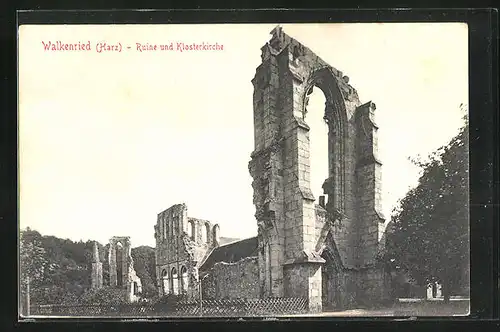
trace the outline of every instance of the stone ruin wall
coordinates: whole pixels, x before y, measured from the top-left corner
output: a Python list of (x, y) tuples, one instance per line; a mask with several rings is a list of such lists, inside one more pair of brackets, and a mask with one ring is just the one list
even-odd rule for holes
[[(340, 71), (332, 67), (299, 42), (287, 35), (278, 27), (272, 31), (273, 37), (262, 49), (262, 64), (257, 68), (254, 80), (254, 112), (255, 148), (248, 166), (253, 179), (255, 214), (259, 228), (259, 259), (260, 281), (264, 296), (290, 296), (297, 295), (309, 297), (310, 310), (321, 310), (321, 279), (319, 271), (324, 260), (319, 256), (327, 234), (331, 232), (343, 265), (349, 277), (349, 284), (356, 288), (351, 294), (368, 301), (380, 299), (380, 289), (384, 288), (382, 275), (376, 261), (381, 237), (379, 230), (385, 219), (380, 212), (381, 202), (381, 165), (377, 153), (377, 126), (374, 120), (375, 105), (371, 102), (361, 104), (356, 91), (349, 83), (349, 78)], [(316, 198), (312, 195), (309, 182), (310, 172), (309, 127), (307, 123), (307, 98), (313, 86), (318, 86), (326, 97), (325, 118), (329, 127), (329, 178), (325, 179), (324, 192), (329, 196), (325, 206), (328, 218), (317, 218)], [(333, 222), (342, 227), (332, 229)]]
[(219, 226), (206, 220), (189, 217), (186, 204), (177, 204), (158, 214), (157, 224), (154, 226), (155, 232), (156, 246), (155, 251), (158, 288), (158, 295), (164, 294), (162, 273), (168, 273), (168, 291), (172, 293), (170, 281), (172, 277), (171, 273), (174, 267), (177, 272), (176, 286), (179, 293), (181, 284), (178, 281), (182, 277), (180, 273), (183, 267), (187, 268), (188, 280), (187, 287), (185, 295), (190, 299), (195, 299), (199, 297), (199, 291), (198, 287), (199, 283), (199, 266), (215, 247), (219, 245)]
[[(121, 286), (125, 291), (126, 300), (129, 302), (134, 302), (138, 301), (142, 292), (142, 284), (133, 267), (134, 262), (131, 253), (131, 245), (129, 237), (115, 237), (110, 238), (108, 252), (109, 278), (109, 287), (118, 287), (118, 279), (121, 279)], [(117, 262), (117, 258), (116, 256), (118, 243), (122, 245), (121, 254), (122, 252), (122, 258), (121, 275), (118, 275)], [(136, 287), (135, 292), (134, 287)]]
[(258, 261), (258, 257), (248, 257), (234, 263), (218, 262), (208, 272), (208, 276), (204, 277), (202, 281), (202, 293), (204, 299), (235, 299), (239, 298), (252, 299), (256, 299), (260, 298), (260, 289), (259, 278)]

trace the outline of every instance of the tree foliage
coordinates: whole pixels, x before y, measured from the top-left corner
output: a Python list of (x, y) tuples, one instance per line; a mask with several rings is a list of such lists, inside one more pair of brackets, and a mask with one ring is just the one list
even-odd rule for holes
[(158, 293), (156, 283), (156, 276), (155, 249), (147, 246), (139, 246), (141, 247), (132, 248), (131, 253), (134, 263), (134, 269), (137, 275), (141, 279), (142, 287), (142, 296), (150, 298), (155, 296)]
[(48, 264), (46, 257), (46, 252), (41, 241), (41, 235), (37, 232), (31, 231), (29, 228), (25, 231), (21, 231), (20, 234), (19, 248), (20, 260), (20, 277), (22, 284), (25, 284), (29, 277), (31, 285), (36, 285), (43, 282), (46, 272), (53, 268), (53, 267)]
[[(93, 255), (93, 241), (73, 241), (52, 236), (43, 236), (38, 232), (28, 228), (20, 232), (20, 268), (21, 296), (26, 296), (26, 285), (28, 277), (30, 282), (30, 304), (73, 304), (77, 302), (89, 303), (94, 302), (106, 302), (101, 298), (109, 295), (113, 299), (122, 298), (119, 291), (114, 291), (106, 288), (98, 291), (90, 291), (91, 281), (91, 267)], [(132, 255), (134, 262), (134, 268), (143, 285), (143, 295), (151, 297), (157, 293), (156, 289), (155, 256), (154, 248), (144, 246), (132, 249)], [(109, 284), (109, 265), (107, 261), (109, 245), (104, 246), (98, 243), (100, 260), (103, 264), (103, 281), (105, 286)]]
[(387, 240), (386, 262), (393, 268), (407, 272), (418, 285), (425, 285), (432, 282), (438, 282), (442, 284), (445, 298), (449, 298), (450, 292), (464, 291), (468, 286), (468, 269), (469, 245), (468, 228), (469, 224), (468, 145), (469, 128), (467, 118), (464, 116), (464, 124), (457, 135), (446, 145), (440, 148), (425, 161), (419, 160), (413, 160), (421, 168), (421, 175), (417, 186), (409, 191), (393, 212)]
[(83, 305), (111, 305), (122, 304), (127, 303), (126, 294), (126, 289), (113, 288), (109, 287), (105, 287), (98, 289), (90, 289), (85, 291), (81, 296), (76, 299), (76, 303)]

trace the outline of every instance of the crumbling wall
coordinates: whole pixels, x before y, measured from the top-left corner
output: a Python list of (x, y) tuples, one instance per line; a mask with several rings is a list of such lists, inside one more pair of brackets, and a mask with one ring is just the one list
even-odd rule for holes
[(205, 299), (215, 299), (217, 298), (216, 285), (216, 280), (213, 273), (208, 273), (202, 280), (201, 284), (202, 298)]
[(204, 298), (214, 298), (218, 299), (231, 298), (246, 298), (251, 299), (260, 297), (260, 295), (258, 261), (257, 257), (247, 257), (235, 263), (228, 263), (222, 262), (215, 264), (213, 268), (208, 272), (209, 274), (202, 280), (202, 293)]
[[(158, 214), (157, 223), (154, 227), (155, 232), (156, 246), (155, 254), (158, 290), (160, 296), (170, 293), (182, 294), (191, 299), (199, 298), (198, 279), (198, 269), (200, 265), (213, 248), (218, 245), (218, 225), (205, 220), (189, 217), (186, 203), (174, 205)], [(183, 280), (181, 272), (185, 268), (187, 272), (187, 277)], [(176, 272), (175, 279), (173, 273), (174, 269)]]
[[(135, 302), (139, 300), (142, 292), (142, 283), (133, 266), (134, 264), (131, 252), (131, 248), (130, 237), (124, 236), (126, 237), (115, 236), (110, 239), (107, 251), (108, 257), (109, 279), (109, 286), (121, 288), (126, 290), (126, 298), (128, 302)], [(120, 254), (121, 258), (120, 269), (121, 273), (118, 274), (117, 250), (118, 246), (122, 247)], [(96, 245), (94, 256), (95, 256), (94, 260), (98, 260), (98, 250)]]
[(128, 301), (131, 302), (136, 302), (140, 299), (140, 295), (142, 292), (142, 284), (141, 280), (137, 275), (135, 270), (133, 267), (133, 260), (131, 256), (130, 257), (130, 261), (128, 273), (128, 281), (127, 285)]

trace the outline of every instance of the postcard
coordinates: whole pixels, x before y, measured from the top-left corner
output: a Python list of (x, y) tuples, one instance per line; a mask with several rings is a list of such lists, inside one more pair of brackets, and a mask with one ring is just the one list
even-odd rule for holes
[(468, 54), (468, 28), (466, 23), (354, 23), (276, 24), (199, 24), (19, 25), (18, 43), (19, 106), (18, 110), (19, 182), (19, 313), (22, 318), (67, 317), (175, 318), (180, 317), (292, 317), (457, 316), (469, 314), (469, 299)]

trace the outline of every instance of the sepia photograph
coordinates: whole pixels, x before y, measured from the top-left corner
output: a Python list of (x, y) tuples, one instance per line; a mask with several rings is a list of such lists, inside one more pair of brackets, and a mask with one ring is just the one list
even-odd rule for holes
[(470, 236), (469, 221), (468, 26), (464, 23), (322, 23), (276, 24), (189, 24), (19, 25), (18, 33), (19, 318), (149, 318), (162, 319), (232, 317), (384, 317), (467, 316), (470, 312)]

